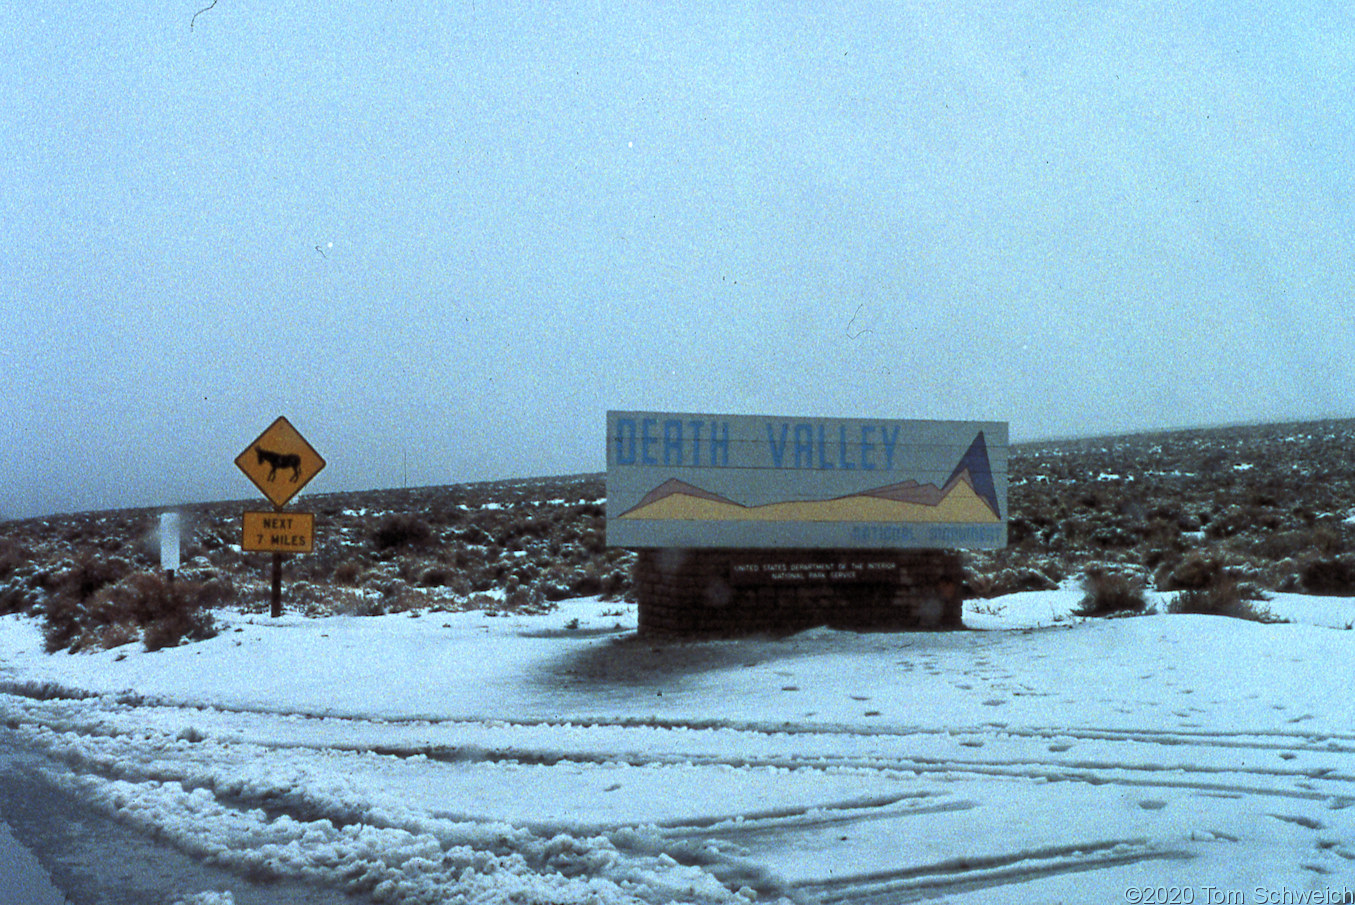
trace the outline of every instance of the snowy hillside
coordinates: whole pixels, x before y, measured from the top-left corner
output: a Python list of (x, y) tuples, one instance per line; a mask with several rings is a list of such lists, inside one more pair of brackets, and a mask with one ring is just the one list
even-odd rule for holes
[[(1010, 545), (1003, 551), (968, 555), (969, 592), (976, 597), (1051, 588), (1079, 577), (1088, 566), (1115, 566), (1162, 592), (1192, 588), (1227, 573), (1247, 592), (1272, 591), (1355, 594), (1355, 421), (1327, 421), (1014, 445), (1010, 457)], [(631, 593), (631, 553), (606, 547), (602, 475), (581, 475), (477, 484), (301, 496), (291, 508), (316, 513), (316, 552), (288, 559), (285, 574), (288, 608), (311, 613), (384, 613), (423, 609), (544, 609), (557, 600), (586, 596), (623, 598)], [(158, 510), (118, 510), (0, 523), (0, 613), (38, 610), (56, 600), (77, 608), (136, 573), (158, 567)], [(267, 606), (269, 556), (240, 552), (240, 512), (259, 506), (258, 500), (187, 507), (182, 578), (213, 583), (212, 597), (257, 609)], [(61, 648), (86, 642), (78, 637), (53, 639)]]

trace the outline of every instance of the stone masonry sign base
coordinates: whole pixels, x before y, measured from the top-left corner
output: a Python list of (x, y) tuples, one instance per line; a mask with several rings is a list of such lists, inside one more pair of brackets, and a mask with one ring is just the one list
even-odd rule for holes
[(662, 548), (638, 550), (635, 573), (641, 634), (683, 637), (724, 637), (761, 633), (788, 633), (818, 626), (853, 630), (962, 629), (963, 569), (959, 554), (950, 550), (700, 549)]

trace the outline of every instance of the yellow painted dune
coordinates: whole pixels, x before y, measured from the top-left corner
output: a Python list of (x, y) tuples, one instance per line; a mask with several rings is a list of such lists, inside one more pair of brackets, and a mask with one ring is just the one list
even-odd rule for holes
[(914, 522), (961, 523), (995, 523), (999, 520), (968, 483), (961, 480), (936, 506), (890, 500), (878, 497), (856, 496), (820, 501), (783, 502), (747, 507), (681, 493), (674, 493), (620, 516), (627, 519), (708, 521)]

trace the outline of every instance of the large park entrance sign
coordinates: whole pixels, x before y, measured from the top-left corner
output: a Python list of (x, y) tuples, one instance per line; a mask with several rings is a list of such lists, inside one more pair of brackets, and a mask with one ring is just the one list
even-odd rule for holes
[(852, 628), (960, 627), (964, 572), (957, 548), (1002, 548), (1007, 541), (1007, 424), (1000, 422), (918, 421), (723, 415), (612, 411), (607, 424), (607, 544), (638, 550), (636, 578), (641, 630), (673, 634), (732, 634), (825, 625)]
[(612, 411), (608, 416), (607, 533), (609, 545), (636, 548), (994, 548), (1005, 546), (1007, 502), (1007, 424), (999, 422), (916, 421), (679, 414)]

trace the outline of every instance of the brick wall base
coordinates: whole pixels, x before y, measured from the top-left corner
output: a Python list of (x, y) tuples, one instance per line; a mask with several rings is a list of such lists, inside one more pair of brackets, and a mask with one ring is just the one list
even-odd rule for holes
[[(857, 630), (962, 629), (963, 569), (959, 555), (951, 551), (929, 550), (888, 551), (810, 550), (651, 549), (638, 551), (635, 573), (640, 633), (686, 637), (733, 636), (764, 632), (787, 633), (818, 626)], [(884, 567), (834, 575), (805, 572), (801, 575), (766, 577), (786, 563), (802, 565), (824, 561), (884, 563)]]

